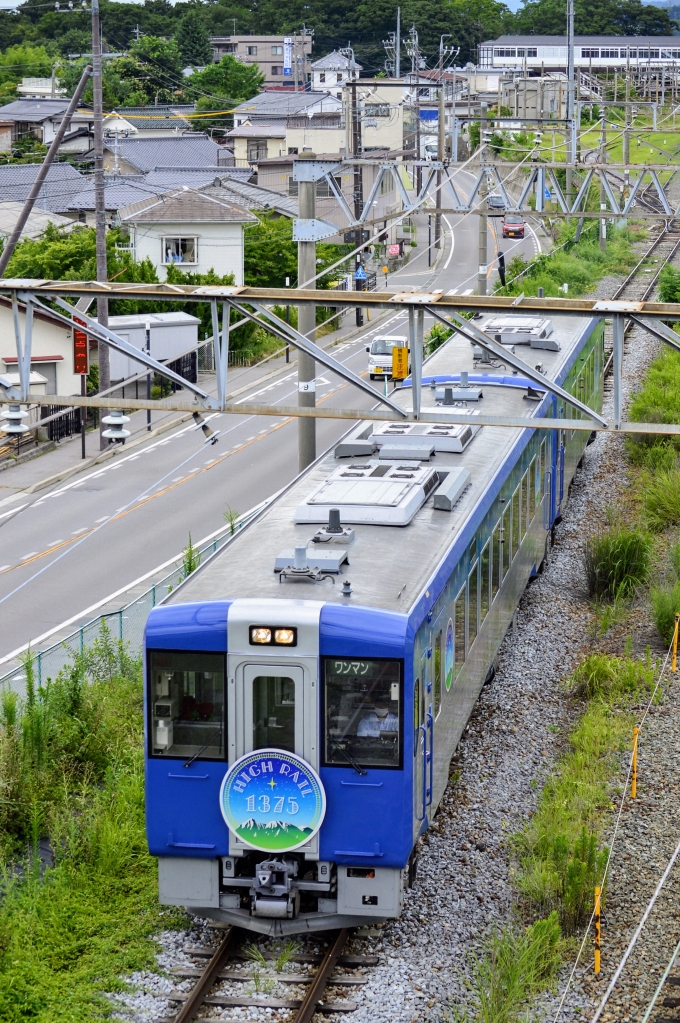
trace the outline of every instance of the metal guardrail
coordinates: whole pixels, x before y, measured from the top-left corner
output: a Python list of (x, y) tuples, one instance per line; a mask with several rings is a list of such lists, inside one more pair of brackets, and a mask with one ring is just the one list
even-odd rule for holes
[[(149, 612), (184, 578), (181, 561), (175, 567), (141, 594), (118, 609), (99, 615), (65, 637), (42, 650), (33, 652), (32, 660), (37, 684), (41, 685), (54, 678), (80, 654), (102, 636), (102, 626), (106, 627), (113, 639), (124, 643), (131, 654), (135, 655), (141, 652), (145, 627)], [(223, 530), (196, 545), (201, 557), (211, 555), (229, 543), (276, 495), (271, 496), (233, 522), (226, 525)], [(20, 685), (25, 679), (25, 668), (23, 662), (0, 676), (0, 686), (8, 684)]]

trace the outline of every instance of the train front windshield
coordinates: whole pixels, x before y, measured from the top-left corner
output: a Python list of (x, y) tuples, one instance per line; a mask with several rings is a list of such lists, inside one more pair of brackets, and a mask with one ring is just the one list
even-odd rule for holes
[(396, 768), (401, 767), (402, 745), (402, 731), (401, 662), (385, 660), (358, 660), (326, 658), (324, 665), (324, 703), (325, 725), (324, 762), (326, 766), (350, 766)]

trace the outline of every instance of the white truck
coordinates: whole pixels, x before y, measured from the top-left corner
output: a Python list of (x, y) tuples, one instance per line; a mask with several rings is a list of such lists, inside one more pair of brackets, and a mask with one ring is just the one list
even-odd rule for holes
[[(406, 336), (378, 336), (372, 341), (371, 345), (366, 347), (366, 351), (369, 355), (369, 379), (392, 379), (392, 349), (396, 346), (409, 346)], [(409, 372), (410, 370), (410, 359), (409, 361)]]

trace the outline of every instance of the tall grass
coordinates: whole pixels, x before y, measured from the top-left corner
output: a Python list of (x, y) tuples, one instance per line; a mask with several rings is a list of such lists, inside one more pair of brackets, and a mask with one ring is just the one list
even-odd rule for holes
[[(88, 1023), (109, 1017), (111, 1008), (103, 993), (121, 989), (120, 975), (155, 965), (152, 935), (162, 927), (157, 898), (155, 861), (147, 854), (144, 819), (141, 666), (105, 631), (94, 647), (44, 685), (37, 684), (30, 657), (25, 661), (26, 693), (23, 699), (5, 690), (0, 699), (0, 983), (0, 1020), (18, 1023)], [(54, 860), (52, 867), (40, 863), (37, 848), (48, 839)], [(181, 916), (167, 910), (162, 923), (171, 927)]]
[(654, 682), (654, 668), (649, 657), (642, 663), (628, 656), (618, 657), (597, 654), (588, 658), (568, 680), (568, 691), (592, 700), (569, 737), (569, 750), (558, 762), (554, 773), (542, 790), (534, 817), (514, 839), (519, 862), (515, 883), (531, 913), (557, 912), (564, 931), (572, 932), (587, 920), (592, 904), (593, 889), (602, 877), (608, 851), (601, 844), (604, 814), (610, 802), (610, 784), (617, 771), (616, 753), (627, 748), (635, 718), (620, 705), (634, 695), (649, 691)]
[(636, 588), (647, 580), (651, 564), (652, 545), (650, 539), (643, 530), (615, 524), (606, 530), (590, 539), (586, 545), (584, 557), (589, 596), (613, 599), (632, 596)]
[(664, 586), (652, 588), (650, 592), (650, 599), (652, 607), (652, 614), (655, 625), (664, 642), (669, 646), (673, 638), (676, 613), (680, 613), (680, 580), (676, 580), (672, 584)]
[(641, 482), (641, 488), (644, 505), (644, 514), (651, 529), (658, 530), (664, 530), (667, 526), (680, 524), (680, 469), (674, 467), (669, 469), (660, 469), (653, 473), (645, 476)]
[[(499, 932), (493, 932), (487, 940), (482, 954), (472, 959), (471, 993), (474, 1003), (474, 1019), (482, 1023), (512, 1023), (529, 998), (552, 984), (556, 978), (560, 963), (561, 930), (556, 912), (524, 929), (510, 926)], [(471, 1020), (470, 1014), (454, 1011), (450, 1018), (460, 1023)]]

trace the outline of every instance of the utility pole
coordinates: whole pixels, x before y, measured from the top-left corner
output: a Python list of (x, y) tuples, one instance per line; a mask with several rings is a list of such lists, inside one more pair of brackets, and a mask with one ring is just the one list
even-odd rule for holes
[(567, 66), (567, 131), (570, 137), (567, 141), (566, 166), (566, 181), (567, 203), (570, 210), (572, 205), (574, 167), (576, 160), (576, 101), (574, 55), (574, 0), (567, 0)]
[(395, 42), (395, 78), (400, 79), (400, 7), (397, 7), (397, 22)]
[[(315, 381), (316, 371), (315, 360), (305, 352), (298, 351), (298, 405), (302, 407), (313, 407), (315, 403)], [(299, 472), (303, 470), (316, 459), (316, 436), (315, 419), (299, 417), (298, 422), (298, 438)], [(316, 289), (316, 282), (312, 280), (316, 274), (316, 241), (298, 241), (298, 287), (303, 284), (308, 289)], [(310, 221), (315, 218), (316, 181), (301, 181), (298, 184), (299, 219)], [(315, 340), (316, 307), (309, 303), (298, 307), (298, 331), (311, 341)], [(315, 154), (305, 153), (299, 155), (296, 160), (316, 160)]]
[[(480, 197), (479, 216), (478, 257), (478, 295), (483, 296), (487, 295), (487, 275), (488, 271), (487, 258), (488, 230), (488, 215), (487, 182), (485, 177), (482, 182), (479, 193)], [(484, 127), (486, 123), (487, 107), (486, 103), (481, 103), (480, 138), (482, 142), (480, 149), (480, 155), (483, 150), (485, 144), (484, 140), (486, 136)]]
[[(445, 87), (442, 70), (440, 85), (438, 111), (438, 160), (440, 164), (444, 161), (445, 155), (445, 110), (444, 91)], [(435, 214), (435, 246), (438, 250), (441, 246), (441, 212)], [(441, 195), (442, 172), (438, 168), (436, 176), (436, 209), (442, 208)]]
[[(606, 165), (606, 108), (604, 108), (602, 116), (602, 123), (600, 149), (600, 164)], [(600, 248), (602, 252), (606, 252), (607, 225), (605, 217), (600, 217)], [(606, 211), (606, 196), (603, 179), (601, 176), (600, 183), (600, 212)]]
[[(99, 0), (91, 0), (92, 24), (94, 151), (95, 214), (96, 222), (96, 261), (97, 281), (107, 282), (106, 223), (103, 156), (103, 117), (101, 40)], [(99, 381), (99, 391), (107, 390), (110, 386), (110, 367), (108, 346), (100, 342), (98, 346)], [(97, 297), (97, 320), (103, 326), (108, 326), (108, 303), (106, 297)], [(108, 445), (108, 440), (101, 435), (104, 428), (100, 423), (100, 448), (105, 449)]]

